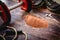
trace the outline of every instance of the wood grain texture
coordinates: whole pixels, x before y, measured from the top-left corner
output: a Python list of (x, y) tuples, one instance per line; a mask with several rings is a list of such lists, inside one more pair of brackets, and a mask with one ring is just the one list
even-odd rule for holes
[[(32, 14), (36, 16), (44, 19), (48, 21), (49, 25), (48, 28), (41, 28), (37, 29), (39, 28), (34, 29), (30, 26), (26, 24), (25, 20), (21, 18), (23, 17), (21, 17), (23, 14), (21, 11), (20, 7), (11, 11), (11, 21), (12, 23), (10, 24), (18, 30), (21, 30), (27, 32), (28, 36), (28, 40), (60, 40), (60, 16), (54, 15), (56, 13), (54, 13), (50, 11), (46, 8), (47, 9), (43, 8), (38, 8), (38, 10), (36, 9), (37, 10), (32, 10), (32, 12), (29, 12)], [(10, 0), (4, 0), (7, 5), (7, 6), (11, 6), (15, 4), (16, 4), (16, 3)], [(24, 40), (22, 36), (20, 35), (18, 35), (18, 39), (16, 40), (21, 40), (19, 39)], [(50, 16), (47, 15), (50, 14), (54, 14)], [(29, 14), (29, 13), (28, 12), (28, 14)], [(3, 32), (2, 31), (2, 33), (3, 33)], [(29, 36), (29, 34), (30, 34), (30, 35)], [(20, 36), (20, 37), (19, 38), (19, 36)]]

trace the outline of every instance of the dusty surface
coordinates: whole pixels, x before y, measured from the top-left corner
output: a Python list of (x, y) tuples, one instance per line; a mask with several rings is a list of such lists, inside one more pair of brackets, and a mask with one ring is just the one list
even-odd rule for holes
[[(25, 20), (22, 18), (23, 12), (20, 8), (20, 7), (15, 9), (9, 12), (11, 12), (11, 18), (12, 16), (11, 21), (11, 25), (13, 25), (17, 30), (21, 30), (26, 32), (28, 35), (28, 40), (60, 40), (60, 16), (58, 16), (51, 12), (47, 9), (39, 9), (41, 8), (34, 10), (33, 10), (30, 12), (31, 14), (44, 19), (47, 20), (49, 25), (48, 28), (33, 28), (25, 23)], [(11, 0), (4, 0), (8, 7), (13, 6), (11, 5), (17, 4)], [(23, 40), (25, 40), (20, 37), (18, 37), (18, 40), (21, 40), (19, 39)], [(52, 16), (48, 16), (49, 13), (50, 15), (50, 13), (54, 14)]]

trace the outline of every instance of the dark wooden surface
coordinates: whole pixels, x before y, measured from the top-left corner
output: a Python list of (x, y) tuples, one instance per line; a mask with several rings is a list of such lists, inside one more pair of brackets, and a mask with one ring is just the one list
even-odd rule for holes
[[(55, 15), (55, 13), (51, 12), (46, 8), (41, 8), (33, 10), (30, 12), (31, 14), (36, 16), (39, 17), (40, 17), (48, 21), (49, 25), (49, 27), (47, 28), (33, 28), (25, 23), (24, 18), (23, 20), (22, 16), (24, 12), (20, 9), (22, 8), (19, 7), (15, 9), (9, 12), (11, 12), (11, 25), (15, 27), (17, 30), (21, 30), (27, 33), (28, 35), (28, 40), (60, 40), (60, 16)], [(8, 7), (12, 6), (13, 5), (17, 3), (11, 0), (1, 0), (5, 2)], [(19, 39), (23, 40), (25, 39), (21, 39), (24, 37), (20, 38), (22, 37), (18, 37), (18, 40), (21, 40)], [(52, 14), (52, 16), (48, 16), (48, 14)]]

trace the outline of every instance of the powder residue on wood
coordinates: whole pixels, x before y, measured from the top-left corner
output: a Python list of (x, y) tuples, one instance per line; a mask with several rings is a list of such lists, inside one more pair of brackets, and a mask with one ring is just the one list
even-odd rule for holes
[(31, 26), (35, 28), (47, 28), (48, 26), (48, 22), (44, 19), (37, 17), (33, 15), (27, 14), (29, 15), (26, 15), (24, 16), (26, 24)]

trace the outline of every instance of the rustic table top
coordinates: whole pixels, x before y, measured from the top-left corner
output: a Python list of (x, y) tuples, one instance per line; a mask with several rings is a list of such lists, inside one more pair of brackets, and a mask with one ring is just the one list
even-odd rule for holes
[[(31, 13), (30, 11), (31, 14), (36, 16), (39, 17), (40, 17), (48, 21), (49, 25), (49, 27), (47, 28), (33, 28), (25, 23), (24, 19), (22, 18), (23, 12), (20, 7), (17, 8), (13, 10), (9, 12), (11, 12), (11, 25), (15, 27), (17, 30), (21, 30), (27, 33), (28, 35), (28, 40), (60, 40), (60, 15), (55, 15), (57, 14), (50, 11), (46, 8), (45, 8), (32, 9)], [(17, 3), (11, 0), (5, 0), (4, 1), (8, 7), (12, 6), (13, 5)], [(20, 39), (19, 37), (18, 39)], [(23, 40), (22, 38), (21, 40)], [(3, 0), (2, 0), (2, 1), (3, 1)]]

